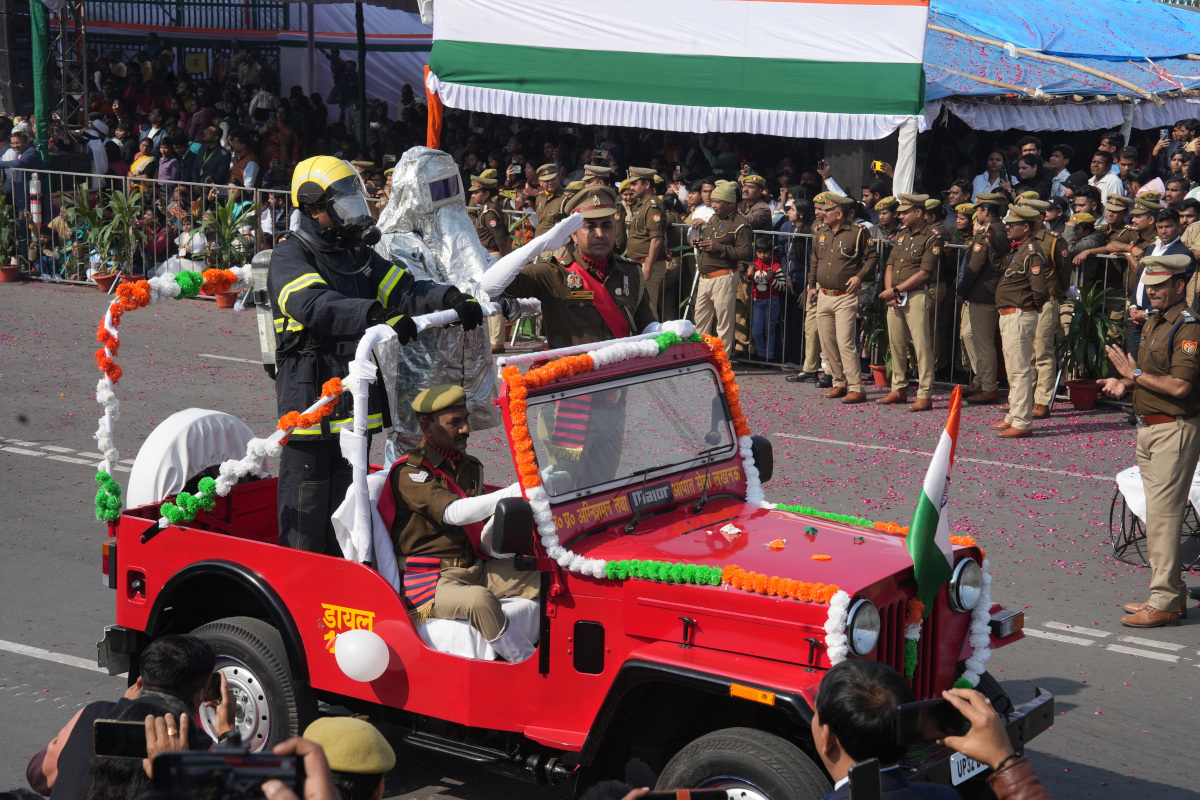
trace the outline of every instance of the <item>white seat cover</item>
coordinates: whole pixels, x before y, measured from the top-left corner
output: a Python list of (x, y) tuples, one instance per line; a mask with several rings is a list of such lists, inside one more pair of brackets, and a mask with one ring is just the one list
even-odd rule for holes
[[(444, 620), (431, 618), (424, 623), (417, 623), (416, 628), (423, 641), (440, 652), (468, 658), (494, 660), (497, 655), (489, 643), (466, 620)], [(502, 598), (501, 604), (508, 621), (508, 633), (518, 633), (530, 643), (530, 651), (538, 640), (540, 631), (539, 608), (537, 601), (521, 598)]]

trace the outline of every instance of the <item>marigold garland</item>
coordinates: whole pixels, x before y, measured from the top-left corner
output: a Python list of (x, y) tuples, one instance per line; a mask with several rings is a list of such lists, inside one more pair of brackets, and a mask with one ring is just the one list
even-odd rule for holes
[(770, 596), (785, 597), (804, 602), (828, 604), (833, 595), (839, 591), (839, 587), (833, 584), (813, 583), (765, 575), (745, 570), (736, 565), (728, 565), (722, 571), (722, 580), (734, 588)]
[(104, 522), (115, 522), (120, 519), (122, 490), (120, 486), (107, 471), (99, 470), (94, 479), (99, 485), (95, 500), (95, 511), (97, 520)]
[[(338, 403), (328, 403), (315, 411), (305, 414), (295, 411), (289, 412), (279, 419), (276, 430), (299, 429), (307, 428), (319, 424), (322, 419), (333, 414)], [(344, 389), (341, 379), (334, 377), (322, 385), (321, 398), (340, 395)], [(289, 437), (285, 436), (280, 442), (280, 446), (286, 444)]]
[(911, 681), (914, 677), (919, 657), (919, 643), (921, 628), (925, 614), (925, 606), (919, 599), (911, 598), (907, 601), (906, 609), (905, 628), (905, 649), (904, 672), (906, 677)]
[(210, 511), (215, 507), (216, 493), (216, 481), (210, 477), (204, 477), (198, 483), (198, 496), (185, 492), (180, 492), (176, 497), (175, 502), (165, 502), (160, 507), (160, 513), (172, 524), (178, 524), (194, 520), (198, 510)]
[(633, 559), (631, 560), (610, 561), (605, 564), (606, 577), (611, 580), (621, 580), (638, 579), (665, 583), (718, 586), (722, 581), (722, 572), (720, 568), (696, 564)]

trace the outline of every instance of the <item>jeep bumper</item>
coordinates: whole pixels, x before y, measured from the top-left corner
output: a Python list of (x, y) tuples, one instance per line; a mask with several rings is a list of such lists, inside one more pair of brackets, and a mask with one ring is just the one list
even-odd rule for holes
[[(1036, 697), (1017, 708), (1004, 719), (1009, 737), (1016, 752), (1021, 753), (1027, 743), (1050, 727), (1053, 723), (1054, 695), (1038, 687)], [(952, 780), (951, 759), (955, 754), (950, 748), (940, 747), (931, 752), (914, 759), (906, 759), (901, 762), (909, 781), (918, 780), (950, 786), (966, 781), (956, 782)], [(991, 770), (985, 770), (974, 777), (967, 779), (973, 781), (985, 780)]]
[(108, 670), (109, 675), (114, 676), (129, 672), (132, 657), (140, 653), (142, 633), (122, 626), (106, 626), (104, 639), (97, 643), (97, 665)]

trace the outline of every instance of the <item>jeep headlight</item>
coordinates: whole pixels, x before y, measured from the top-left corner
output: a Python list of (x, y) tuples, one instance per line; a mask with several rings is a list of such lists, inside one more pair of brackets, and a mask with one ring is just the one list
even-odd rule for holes
[(949, 586), (949, 595), (951, 606), (955, 611), (964, 612), (974, 609), (981, 597), (983, 585), (983, 575), (980, 565), (971, 558), (964, 558), (955, 568)]
[(857, 657), (865, 656), (874, 649), (880, 636), (881, 624), (880, 614), (875, 606), (868, 600), (860, 599), (850, 608), (847, 627), (847, 636), (849, 648), (852, 654)]

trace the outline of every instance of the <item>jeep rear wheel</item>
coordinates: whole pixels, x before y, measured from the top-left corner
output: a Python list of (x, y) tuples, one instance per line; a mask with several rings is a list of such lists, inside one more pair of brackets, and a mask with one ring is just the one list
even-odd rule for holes
[(667, 764), (658, 778), (656, 789), (692, 788), (731, 789), (739, 791), (742, 800), (821, 800), (831, 789), (830, 783), (820, 768), (794, 744), (778, 736), (750, 728), (727, 728), (698, 738), (679, 751)]
[[(232, 699), (236, 704), (236, 728), (252, 751), (260, 751), (301, 733), (316, 712), (316, 703), (309, 688), (295, 680), (279, 632), (267, 623), (248, 617), (231, 617), (207, 624), (194, 630), (192, 634), (208, 642), (216, 652), (215, 672), (225, 674)], [(215, 738), (215, 711), (209, 707), (201, 711), (201, 721), (206, 731)]]

